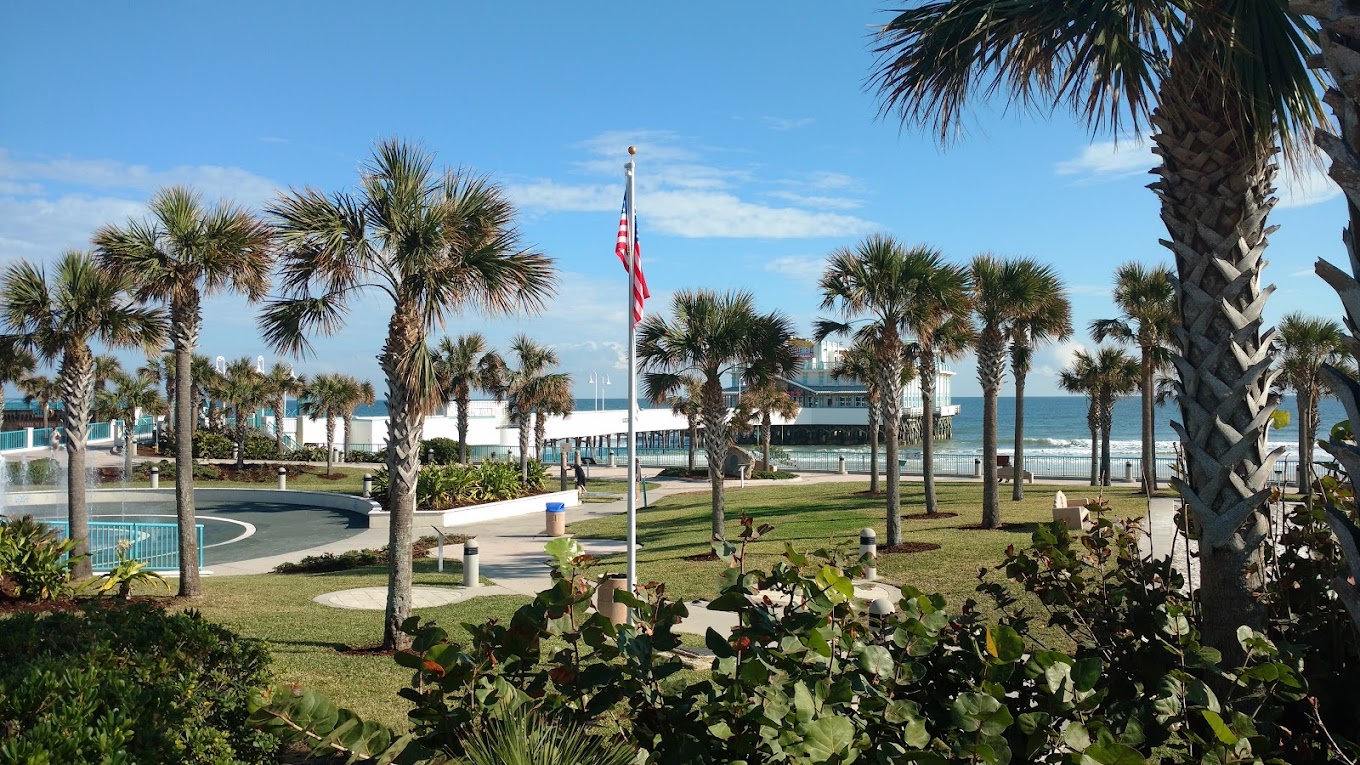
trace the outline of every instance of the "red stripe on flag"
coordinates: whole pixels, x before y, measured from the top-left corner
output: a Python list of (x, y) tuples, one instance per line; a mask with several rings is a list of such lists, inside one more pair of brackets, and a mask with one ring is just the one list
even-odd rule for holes
[[(632, 259), (632, 269), (635, 275), (632, 299), (632, 320), (634, 324), (641, 320), (643, 313), (644, 300), (651, 296), (642, 269), (641, 261), (640, 244), (634, 231), (634, 255)], [(627, 256), (629, 233), (629, 224), (626, 201), (621, 214), (615, 252), (627, 272), (629, 268), (629, 260)]]

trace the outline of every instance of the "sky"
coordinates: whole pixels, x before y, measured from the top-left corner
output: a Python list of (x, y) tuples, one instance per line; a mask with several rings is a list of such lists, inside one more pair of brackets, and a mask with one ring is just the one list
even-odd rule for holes
[[(352, 189), (377, 140), (394, 137), (421, 143), (443, 165), (489, 174), (516, 202), (523, 239), (556, 260), (558, 292), (539, 316), (456, 315), (437, 336), (479, 331), (501, 349), (520, 331), (555, 348), (580, 397), (593, 395), (592, 373), (611, 379), (602, 395), (625, 395), (628, 291), (626, 274), (613, 252), (629, 144), (637, 146), (638, 223), (652, 312), (664, 312), (674, 290), (696, 287), (751, 290), (761, 310), (783, 310), (805, 335), (822, 312), (816, 283), (829, 253), (875, 232), (934, 247), (959, 264), (980, 252), (1032, 257), (1055, 266), (1069, 288), (1078, 336), (1040, 350), (1026, 388), (1030, 395), (1059, 395), (1055, 378), (1077, 348), (1094, 346), (1084, 328), (1094, 319), (1114, 317), (1110, 295), (1113, 270), (1123, 261), (1171, 262), (1148, 173), (1156, 159), (1138, 135), (1093, 134), (1068, 113), (1022, 114), (1002, 101), (976, 103), (963, 134), (943, 147), (933, 135), (879, 116), (877, 99), (863, 86), (873, 67), (872, 30), (890, 18), (876, 3), (795, 1), (779, 3), (361, 3), (357, 2), (235, 3), (5, 3), (0, 11), (0, 266), (21, 259), (50, 263), (68, 248), (86, 249), (95, 229), (144, 215), (146, 200), (161, 186), (189, 183), (206, 197), (258, 208), (284, 188)], [(1339, 319), (1339, 300), (1311, 270), (1318, 257), (1342, 263), (1343, 199), (1315, 165), (1283, 178), (1264, 279), (1278, 287), (1267, 306), (1268, 321), (1295, 310)], [(303, 375), (342, 370), (383, 384), (376, 361), (390, 309), (374, 294), (353, 301), (343, 332), (316, 340), (312, 357), (286, 360)], [(231, 295), (207, 301), (199, 351), (210, 356), (281, 358), (259, 339), (255, 307)], [(979, 395), (972, 357), (955, 363), (954, 395)]]

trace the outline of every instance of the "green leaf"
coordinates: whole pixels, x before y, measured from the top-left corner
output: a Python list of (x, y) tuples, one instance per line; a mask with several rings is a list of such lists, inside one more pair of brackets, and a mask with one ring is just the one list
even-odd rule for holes
[(1083, 692), (1093, 689), (1099, 680), (1103, 667), (1103, 663), (1099, 658), (1090, 657), (1077, 660), (1073, 665), (1071, 675), (1077, 690)]
[(1213, 730), (1219, 741), (1229, 746), (1235, 745), (1238, 740), (1238, 736), (1227, 726), (1218, 713), (1204, 709), (1201, 714)]
[(1004, 663), (1011, 663), (1019, 660), (1024, 655), (1024, 643), (1017, 631), (1010, 627), (1004, 625), (1000, 625), (993, 629), (989, 628), (986, 633), (987, 652)]
[(811, 693), (805, 683), (797, 681), (794, 685), (794, 694), (793, 698), (796, 717), (799, 722), (806, 722), (812, 719), (814, 712), (814, 701)]
[(1117, 743), (1095, 743), (1083, 750), (1079, 761), (1080, 765), (1145, 765), (1146, 761), (1138, 751), (1126, 745)]
[(894, 674), (895, 666), (890, 652), (884, 646), (869, 645), (861, 652), (859, 658), (859, 664), (862, 669), (879, 677), (890, 676)]
[(716, 657), (723, 658), (733, 656), (735, 653), (729, 641), (714, 629), (711, 627), (706, 631), (705, 638), (705, 644), (708, 649), (714, 653)]
[(713, 724), (708, 727), (708, 732), (716, 738), (725, 741), (731, 738), (734, 734), (730, 727), (726, 721), (720, 721)]
[(571, 537), (559, 537), (545, 544), (545, 552), (554, 559), (557, 564), (563, 566), (567, 565), (576, 558), (582, 555), (584, 551), (579, 542)]
[(986, 694), (970, 692), (959, 695), (950, 706), (951, 716), (956, 727), (965, 732), (979, 732), (987, 736), (999, 735), (1014, 721), (1009, 712), (996, 698)]
[(831, 761), (843, 752), (848, 750), (854, 739), (854, 726), (850, 720), (841, 716), (825, 716), (800, 727), (799, 733), (802, 739), (798, 748), (806, 757), (808, 761), (814, 763)]

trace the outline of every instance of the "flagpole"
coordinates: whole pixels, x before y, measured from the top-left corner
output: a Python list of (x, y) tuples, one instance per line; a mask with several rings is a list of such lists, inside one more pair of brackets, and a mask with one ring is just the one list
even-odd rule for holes
[[(627, 435), (627, 586), (629, 594), (636, 594), (637, 577), (636, 564), (636, 512), (637, 461), (636, 456), (636, 424), (635, 419), (637, 396), (636, 324), (634, 310), (636, 278), (635, 161), (636, 148), (632, 146), (627, 148), (630, 158), (625, 167), (626, 174), (627, 264), (629, 279), (627, 311), (628, 323), (628, 367), (627, 400), (628, 412)], [(629, 623), (633, 620), (629, 609)]]

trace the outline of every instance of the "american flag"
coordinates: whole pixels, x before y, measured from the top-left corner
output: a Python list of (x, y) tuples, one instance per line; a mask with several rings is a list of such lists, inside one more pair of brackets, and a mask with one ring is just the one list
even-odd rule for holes
[[(633, 236), (634, 252), (632, 269), (635, 275), (632, 299), (632, 320), (634, 325), (642, 319), (644, 300), (651, 296), (641, 267), (640, 241), (636, 228), (635, 218)], [(628, 200), (626, 193), (619, 224), (616, 248), (616, 254), (627, 271), (629, 267), (629, 260), (627, 255), (629, 232)]]

